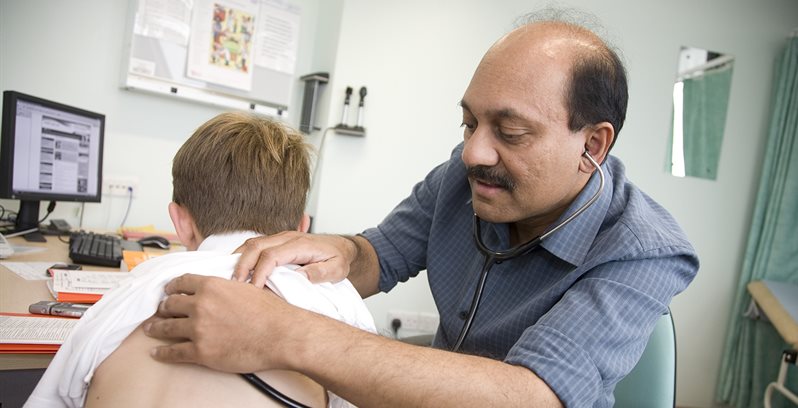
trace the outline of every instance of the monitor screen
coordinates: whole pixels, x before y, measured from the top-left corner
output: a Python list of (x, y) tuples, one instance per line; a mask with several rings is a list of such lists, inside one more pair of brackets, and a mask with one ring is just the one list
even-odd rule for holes
[(105, 119), (104, 115), (13, 91), (5, 91), (3, 95), (2, 138), (0, 149), (0, 197), (21, 200), (16, 222), (16, 230), (38, 227), (39, 201), (72, 201), (99, 202), (101, 197), (102, 157)]

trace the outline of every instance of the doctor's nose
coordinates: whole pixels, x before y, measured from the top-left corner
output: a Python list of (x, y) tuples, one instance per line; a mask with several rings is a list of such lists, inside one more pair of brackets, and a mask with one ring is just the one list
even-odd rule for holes
[(494, 139), (488, 128), (477, 126), (471, 134), (464, 137), (464, 148), (462, 154), (462, 158), (467, 167), (480, 166), (493, 167), (499, 163), (499, 155), (494, 146)]

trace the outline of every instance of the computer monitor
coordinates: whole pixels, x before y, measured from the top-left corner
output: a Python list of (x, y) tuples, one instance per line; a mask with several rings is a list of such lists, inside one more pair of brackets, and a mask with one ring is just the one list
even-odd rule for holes
[(21, 200), (13, 230), (21, 231), (39, 228), (39, 201), (58, 201), (101, 202), (102, 161), (105, 115), (13, 91), (4, 91), (3, 96), (2, 125), (2, 139), (0, 143), (0, 197)]

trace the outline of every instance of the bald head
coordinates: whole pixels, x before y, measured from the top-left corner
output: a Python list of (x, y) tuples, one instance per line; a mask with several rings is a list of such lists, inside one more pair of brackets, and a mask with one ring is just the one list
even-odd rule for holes
[[(577, 131), (589, 125), (606, 122), (613, 126), (616, 140), (625, 118), (628, 99), (627, 80), (625, 70), (617, 54), (594, 32), (574, 23), (552, 20), (544, 20), (524, 24), (499, 39), (486, 53), (477, 71), (499, 64), (508, 65), (518, 72), (521, 80), (546, 75), (553, 80), (561, 79), (562, 93), (561, 101), (568, 113), (568, 126), (570, 130)], [(557, 72), (564, 77), (558, 79)]]
[(552, 57), (566, 53), (571, 56), (590, 54), (600, 52), (606, 52), (607, 47), (599, 37), (585, 28), (568, 23), (557, 21), (544, 21), (540, 22), (529, 23), (515, 29), (498, 40), (486, 53), (486, 57), (494, 53), (506, 52), (510, 50), (518, 51), (525, 50), (529, 51), (540, 50)]

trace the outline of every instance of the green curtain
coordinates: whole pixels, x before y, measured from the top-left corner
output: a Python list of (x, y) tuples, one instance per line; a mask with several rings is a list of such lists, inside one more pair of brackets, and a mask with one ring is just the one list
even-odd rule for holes
[[(763, 168), (746, 251), (731, 316), (716, 395), (718, 401), (737, 407), (762, 407), (765, 386), (776, 379), (783, 349), (788, 347), (769, 323), (751, 320), (742, 316), (750, 301), (746, 286), (750, 281), (765, 279), (776, 281), (798, 283), (798, 198), (798, 38), (794, 37), (788, 41), (786, 49), (777, 62), (777, 71), (771, 119)], [(790, 367), (787, 385), (793, 391), (798, 390), (798, 369)], [(774, 392), (773, 407), (794, 406), (781, 396)]]
[(724, 130), (732, 76), (732, 65), (728, 64), (723, 67), (708, 71), (699, 76), (683, 80), (683, 151), (686, 176), (716, 179), (718, 165)]

